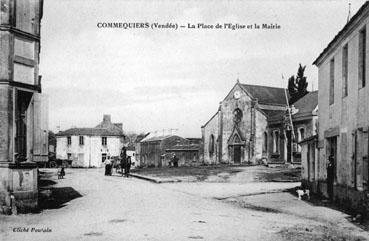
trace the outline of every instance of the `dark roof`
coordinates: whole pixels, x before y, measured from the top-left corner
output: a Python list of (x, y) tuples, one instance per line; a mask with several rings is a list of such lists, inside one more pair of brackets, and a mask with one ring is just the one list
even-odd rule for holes
[(365, 3), (350, 20), (350, 21), (346, 23), (346, 24), (342, 29), (342, 30), (337, 33), (337, 34), (333, 39), (327, 46), (323, 51), (317, 58), (313, 63), (316, 66), (321, 59), (331, 48), (338, 40), (344, 33), (346, 33), (351, 26), (360, 16), (369, 5), (369, 1), (366, 1)]
[(298, 111), (297, 113), (293, 115), (293, 118), (308, 114), (310, 115), (318, 105), (318, 91), (312, 91), (314, 92), (310, 92), (296, 102), (294, 103), (294, 107), (299, 110)]
[(257, 99), (259, 104), (280, 105), (287, 105), (286, 98), (286, 94), (287, 90), (283, 89), (285, 88), (272, 87), (256, 85), (240, 84), (252, 97)]
[(286, 111), (287, 110), (269, 110), (263, 109), (262, 111), (266, 114), (268, 119), (270, 118), (274, 119), (275, 118), (279, 118), (285, 115)]
[(176, 135), (163, 135), (161, 136), (156, 136), (150, 137), (146, 139), (147, 138), (142, 139), (141, 142), (148, 142), (161, 141), (168, 138), (173, 137), (178, 137), (183, 139), (185, 139)]
[(118, 129), (114, 129), (96, 128), (71, 128), (64, 131), (61, 131), (55, 135), (60, 136), (71, 136), (76, 135), (95, 136), (124, 136), (123, 131), (122, 131)]
[(115, 132), (123, 131), (121, 127), (122, 127), (122, 123), (112, 123), (110, 119), (110, 116), (106, 115), (105, 114), (103, 121), (96, 126), (95, 128), (102, 129), (106, 129), (110, 130), (114, 132), (117, 131)]
[(139, 142), (150, 134), (150, 132), (149, 132), (145, 134), (141, 134), (136, 137), (135, 142), (136, 143), (138, 143)]

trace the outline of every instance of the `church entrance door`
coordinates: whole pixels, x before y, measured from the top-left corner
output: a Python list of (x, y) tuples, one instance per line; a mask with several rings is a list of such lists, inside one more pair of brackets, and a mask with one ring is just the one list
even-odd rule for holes
[(234, 163), (240, 163), (241, 161), (241, 146), (239, 145), (235, 145), (234, 148), (234, 152), (233, 156), (234, 155), (233, 157)]

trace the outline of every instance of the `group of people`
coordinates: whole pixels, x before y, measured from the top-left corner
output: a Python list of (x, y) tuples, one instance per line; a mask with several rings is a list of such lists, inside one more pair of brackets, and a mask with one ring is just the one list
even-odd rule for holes
[[(120, 154), (120, 165), (122, 176), (130, 177), (129, 176), (131, 165), (131, 157), (129, 156), (127, 156), (127, 152), (126, 147), (123, 147)], [(105, 175), (110, 175), (111, 177), (112, 173), (113, 165), (114, 165), (113, 161), (110, 156), (107, 156), (107, 158), (104, 163), (105, 163)], [(116, 164), (115, 166), (117, 166)]]

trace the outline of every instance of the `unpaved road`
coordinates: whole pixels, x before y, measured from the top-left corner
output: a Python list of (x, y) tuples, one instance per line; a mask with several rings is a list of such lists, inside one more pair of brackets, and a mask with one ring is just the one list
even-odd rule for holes
[[(364, 240), (369, 237), (367, 233), (346, 221), (343, 214), (338, 213), (332, 220), (318, 219), (289, 212), (258, 209), (253, 206), (243, 205), (244, 200), (243, 194), (251, 195), (255, 193), (266, 192), (277, 189), (269, 183), (187, 183), (157, 184), (133, 178), (124, 178), (116, 176), (105, 177), (102, 169), (68, 169), (66, 179), (58, 181), (54, 175), (53, 180), (58, 183), (54, 186), (60, 190), (66, 190), (75, 197), (82, 195), (54, 209), (47, 209), (37, 214), (26, 214), (15, 216), (0, 216), (0, 232), (1, 240), (274, 240), (326, 240), (330, 238), (337, 240), (344, 238), (348, 240)], [(281, 202), (287, 203), (295, 199), (292, 195), (281, 197)], [(50, 230), (50, 232), (33, 232), (32, 228)], [(309, 205), (304, 205), (304, 212), (309, 213), (308, 208), (316, 208)], [(279, 187), (287, 188), (292, 184), (281, 183)], [(18, 228), (29, 231), (17, 232)], [(295, 209), (299, 210), (297, 201)], [(317, 215), (325, 210), (320, 210)]]

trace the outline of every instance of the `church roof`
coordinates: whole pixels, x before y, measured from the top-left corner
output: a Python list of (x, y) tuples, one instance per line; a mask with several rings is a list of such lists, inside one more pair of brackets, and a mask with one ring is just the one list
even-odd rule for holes
[(314, 92), (310, 92), (296, 102), (294, 103), (294, 107), (299, 110), (298, 111), (297, 113), (293, 115), (293, 117), (297, 117), (308, 114), (311, 115), (312, 113), (316, 108), (318, 104), (318, 91), (312, 91)]
[(268, 119), (279, 119), (285, 115), (286, 111), (287, 110), (267, 110), (263, 109), (262, 111), (266, 114)]
[(283, 88), (265, 86), (255, 85), (244, 84), (240, 84), (253, 98), (257, 99), (259, 104), (272, 105), (287, 105), (286, 98), (286, 92), (288, 91)]

